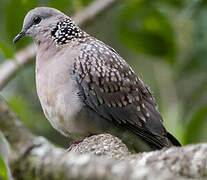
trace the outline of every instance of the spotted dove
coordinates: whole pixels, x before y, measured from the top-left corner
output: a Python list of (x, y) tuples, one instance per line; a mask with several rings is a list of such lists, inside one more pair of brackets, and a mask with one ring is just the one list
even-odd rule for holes
[(122, 139), (128, 146), (136, 151), (146, 151), (168, 147), (173, 145), (180, 146), (180, 144), (164, 127), (162, 118), (158, 110), (158, 107), (149, 89), (139, 78), (132, 69), (118, 53), (112, 48), (83, 31), (73, 22), (71, 18), (56, 9), (45, 7), (38, 7), (28, 12), (24, 20), (22, 31), (15, 37), (14, 42), (26, 35), (32, 38), (35, 42), (37, 46), (36, 67), (36, 80), (37, 92), (45, 115), (55, 129), (56, 129), (64, 135), (76, 138), (85, 137), (91, 134), (109, 133)]

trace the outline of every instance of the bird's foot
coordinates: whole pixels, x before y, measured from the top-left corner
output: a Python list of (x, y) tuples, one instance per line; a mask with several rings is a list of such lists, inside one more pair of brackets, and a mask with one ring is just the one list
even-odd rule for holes
[(69, 147), (66, 151), (69, 152), (80, 143), (86, 138), (83, 139), (78, 141), (74, 141)]
[(78, 141), (74, 141), (66, 151), (69, 152), (80, 143), (84, 141), (83, 140), (93, 135), (94, 134), (91, 134), (82, 139)]

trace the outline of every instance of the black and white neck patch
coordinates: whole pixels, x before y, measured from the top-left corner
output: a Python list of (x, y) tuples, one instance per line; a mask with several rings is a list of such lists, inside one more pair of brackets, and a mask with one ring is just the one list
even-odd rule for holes
[(51, 31), (51, 35), (54, 40), (59, 44), (64, 44), (68, 43), (71, 39), (76, 38), (82, 38), (86, 36), (84, 32), (76, 25), (75, 24), (71, 19), (67, 18), (66, 18), (61, 21), (57, 23), (56, 27)]

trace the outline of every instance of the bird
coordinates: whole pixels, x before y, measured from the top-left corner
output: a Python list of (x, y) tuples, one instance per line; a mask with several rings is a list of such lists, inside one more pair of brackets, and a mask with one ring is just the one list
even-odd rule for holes
[(38, 7), (29, 11), (25, 16), (21, 32), (14, 38), (13, 42), (15, 43), (24, 36), (28, 36), (33, 39), (37, 47), (37, 52), (35, 65), (36, 83), (37, 92), (44, 114), (54, 128), (65, 136), (75, 139), (80, 139), (92, 135), (104, 133), (108, 133), (118, 137), (132, 150), (136, 152), (150, 151), (175, 146), (181, 146), (180, 142), (170, 133), (165, 129), (162, 117), (158, 109), (158, 106), (149, 88), (143, 82), (124, 59), (111, 47), (82, 30), (69, 16), (56, 9), (48, 7)]

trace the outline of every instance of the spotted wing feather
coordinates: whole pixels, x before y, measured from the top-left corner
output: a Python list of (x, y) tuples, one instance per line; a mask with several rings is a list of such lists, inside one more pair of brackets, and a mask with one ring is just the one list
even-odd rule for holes
[(171, 145), (170, 141), (167, 138), (167, 133), (163, 125), (162, 119), (157, 109), (157, 106), (150, 91), (138, 77), (129, 66), (114, 50), (98, 40), (92, 39), (84, 47), (81, 51), (81, 55), (76, 60), (73, 73), (74, 73), (80, 90), (81, 98), (84, 104), (101, 116), (106, 119), (129, 129), (150, 143), (158, 148), (167, 147)]

